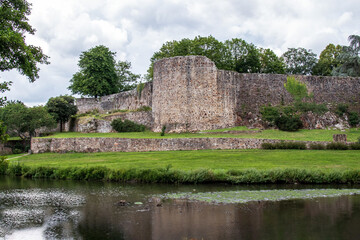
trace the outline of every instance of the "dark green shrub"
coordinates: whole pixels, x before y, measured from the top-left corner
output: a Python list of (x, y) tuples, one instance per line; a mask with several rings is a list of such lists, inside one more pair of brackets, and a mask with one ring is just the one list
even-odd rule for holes
[(294, 105), (296, 111), (305, 112), (312, 112), (318, 114), (323, 114), (328, 111), (328, 109), (325, 104), (318, 104), (311, 102), (295, 102)]
[(350, 144), (349, 148), (352, 150), (360, 150), (360, 143), (352, 143), (354, 144)]
[(278, 143), (264, 143), (261, 145), (262, 149), (272, 150), (275, 149), (292, 149), (305, 150), (306, 148), (306, 144), (301, 142), (280, 142)]
[(275, 120), (275, 123), (278, 128), (283, 131), (296, 131), (302, 128), (303, 126), (302, 122), (298, 116), (284, 115), (282, 116), (281, 116)]
[(145, 131), (145, 126), (131, 121), (126, 119), (123, 122), (120, 118), (112, 121), (111, 125), (114, 130), (118, 132), (141, 132)]
[(312, 150), (325, 150), (326, 148), (326, 146), (322, 144), (310, 144), (309, 148)]
[(260, 112), (262, 115), (262, 119), (268, 122), (272, 125), (276, 125), (275, 124), (276, 119), (280, 117), (279, 107), (268, 106), (264, 106), (260, 111)]
[(329, 143), (326, 147), (326, 149), (331, 150), (348, 150), (349, 148), (350, 147), (346, 144), (345, 143), (333, 142), (334, 143)]
[(12, 151), (13, 154), (19, 154), (25, 152), (23, 150), (18, 148), (14, 148)]
[(165, 136), (166, 126), (167, 125), (163, 125), (162, 130), (160, 135), (163, 136)]
[(360, 121), (359, 114), (356, 112), (350, 112), (348, 115), (349, 122), (350, 126), (354, 127), (358, 125)]
[(8, 162), (6, 159), (6, 156), (0, 156), (0, 175), (4, 175), (6, 172), (8, 168), (9, 163)]
[(338, 116), (342, 117), (345, 113), (348, 113), (348, 108), (349, 108), (348, 104), (340, 103), (339, 103), (336, 108), (335, 112)]

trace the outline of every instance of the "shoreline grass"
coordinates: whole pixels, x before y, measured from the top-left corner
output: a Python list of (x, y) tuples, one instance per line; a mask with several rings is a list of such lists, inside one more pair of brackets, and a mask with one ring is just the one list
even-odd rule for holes
[[(123, 133), (89, 133), (69, 132), (57, 133), (42, 138), (74, 138), (97, 137), (120, 138), (253, 138), (289, 140), (310, 141), (332, 141), (333, 135), (336, 134), (347, 134), (347, 138), (349, 142), (356, 142), (360, 135), (360, 129), (354, 128), (345, 131), (335, 130), (321, 130), (317, 129), (311, 130), (304, 129), (294, 132), (288, 132), (272, 129), (267, 129), (260, 132), (250, 132), (255, 129), (251, 129), (242, 126), (233, 128), (212, 130), (206, 131), (208, 133), (166, 133), (165, 136), (160, 136), (160, 133), (150, 132), (152, 131)], [(234, 134), (218, 133), (229, 130), (234, 131), (246, 131), (248, 132)]]
[(3, 174), (36, 178), (72, 179), (77, 180), (95, 180), (125, 182), (132, 181), (150, 183), (216, 183), (220, 182), (234, 184), (265, 183), (360, 183), (360, 166), (359, 151), (342, 151), (311, 150), (307, 151), (295, 150), (201, 150), (199, 151), (138, 152), (126, 153), (122, 152), (108, 153), (69, 153), (63, 154), (49, 153), (29, 155), (16, 159), (10, 160)]

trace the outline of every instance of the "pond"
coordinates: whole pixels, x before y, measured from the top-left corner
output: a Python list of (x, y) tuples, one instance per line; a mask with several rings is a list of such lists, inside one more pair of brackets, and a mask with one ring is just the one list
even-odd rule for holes
[(348, 195), (299, 199), (289, 199), (278, 201), (261, 201), (253, 200), (242, 203), (222, 203), (191, 201), (185, 199), (167, 200), (161, 200), (163, 196), (173, 194), (190, 193), (227, 192), (232, 191), (242, 193), (248, 191), (254, 193), (264, 192), (278, 194), (277, 190), (286, 189), (360, 189), (360, 186), (332, 185), (250, 185), (246, 186), (218, 185), (172, 185), (154, 184), (148, 185), (93, 182), (60, 181), (44, 180), (32, 180), (20, 178), (0, 177), (0, 239), (182, 239), (326, 239), (357, 239), (360, 234), (360, 195)]

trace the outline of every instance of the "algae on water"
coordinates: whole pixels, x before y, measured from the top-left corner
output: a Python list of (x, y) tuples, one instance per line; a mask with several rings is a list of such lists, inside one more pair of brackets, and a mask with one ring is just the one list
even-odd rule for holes
[(185, 193), (171, 193), (163, 195), (162, 194), (162, 198), (167, 199), (186, 199), (192, 201), (198, 201), (212, 203), (245, 203), (255, 201), (276, 201), (298, 199), (304, 199), (326, 197), (334, 197), (346, 195), (351, 195), (360, 194), (360, 189), (306, 189), (304, 190), (270, 190), (248, 191), (238, 191), (216, 192)]

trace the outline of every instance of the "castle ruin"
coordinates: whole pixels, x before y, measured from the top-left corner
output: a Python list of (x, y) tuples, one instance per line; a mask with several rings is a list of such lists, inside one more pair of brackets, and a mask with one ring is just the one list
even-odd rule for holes
[[(154, 131), (159, 132), (165, 124), (168, 132), (189, 132), (253, 124), (259, 121), (261, 107), (268, 104), (289, 103), (293, 100), (284, 87), (287, 76), (278, 74), (261, 74), (239, 73), (231, 71), (218, 70), (211, 60), (203, 56), (185, 56), (162, 59), (154, 63), (154, 73), (153, 82), (146, 83), (143, 89), (138, 89), (102, 97), (98, 99), (85, 98), (77, 99), (76, 103), (80, 113), (96, 110), (101, 113), (115, 112), (121, 110), (128, 110), (128, 112), (120, 113), (99, 119), (77, 120), (75, 131), (90, 132), (107, 132), (112, 131), (110, 124), (113, 119), (118, 118), (128, 119), (146, 125)], [(340, 77), (304, 76), (297, 75), (296, 79), (306, 84), (309, 91), (314, 96), (313, 101), (317, 103), (334, 104), (347, 103), (359, 112), (360, 94), (360, 78)], [(152, 111), (136, 111), (146, 106)]]

